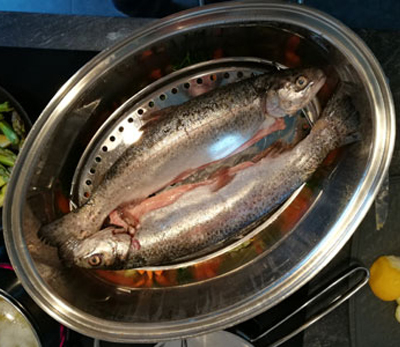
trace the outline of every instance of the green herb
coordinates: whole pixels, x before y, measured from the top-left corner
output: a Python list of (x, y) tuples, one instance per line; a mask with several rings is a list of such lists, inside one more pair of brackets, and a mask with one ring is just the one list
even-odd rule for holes
[(10, 173), (4, 166), (0, 164), (0, 187), (1, 187), (8, 183), (10, 177)]
[(3, 186), (0, 191), (0, 207), (2, 207), (4, 202), (5, 197), (7, 188), (7, 184)]
[(13, 128), (4, 120), (2, 115), (0, 113), (2, 120), (0, 120), (0, 129), (7, 138), (12, 144), (16, 145), (19, 143), (19, 139), (18, 135), (14, 132)]
[(3, 112), (8, 112), (13, 111), (13, 110), (12, 106), (11, 108), (8, 102), (3, 102), (5, 103), (0, 104), (0, 113)]
[(16, 158), (16, 154), (15, 154), (11, 151), (6, 149), (0, 148), (0, 163), (5, 165), (8, 166), (14, 166)]
[(11, 116), (11, 120), (13, 129), (18, 136), (23, 139), (25, 138), (26, 132), (25, 125), (19, 114), (15, 111), (13, 111)]
[(0, 148), (4, 148), (8, 147), (11, 143), (5, 135), (1, 134), (0, 135)]

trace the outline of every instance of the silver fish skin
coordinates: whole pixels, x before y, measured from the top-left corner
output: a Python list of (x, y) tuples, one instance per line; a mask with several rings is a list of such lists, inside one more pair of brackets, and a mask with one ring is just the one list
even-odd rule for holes
[[(230, 238), (239, 236), (241, 230), (255, 220), (279, 206), (293, 191), (310, 178), (330, 151), (347, 143), (357, 132), (359, 124), (359, 115), (353, 104), (348, 91), (348, 85), (342, 84), (328, 103), (321, 116), (307, 137), (290, 150), (276, 157), (262, 159), (256, 164), (238, 172), (228, 184), (217, 191), (213, 191), (212, 186), (202, 186), (188, 192), (172, 204), (150, 212), (141, 219), (139, 228), (131, 241), (126, 238), (122, 241), (116, 240), (115, 231), (105, 230), (98, 233), (71, 248), (67, 248), (59, 255), (68, 262), (84, 268), (125, 269), (147, 266), (164, 265), (213, 246)], [(128, 250), (124, 255), (116, 252), (118, 242), (123, 242)], [(97, 247), (106, 240), (113, 240), (108, 247)]]
[[(82, 240), (97, 232), (110, 212), (122, 204), (139, 202), (166, 186), (183, 173), (227, 156), (251, 138), (261, 127), (273, 124), (277, 118), (294, 113), (308, 104), (325, 82), (325, 76), (322, 70), (315, 68), (302, 68), (285, 70), (254, 77), (219, 88), (194, 98), (183, 104), (162, 110), (148, 117), (148, 122), (140, 129), (143, 133), (139, 141), (129, 148), (109, 170), (86, 204), (57, 220), (41, 228), (38, 235), (48, 243), (59, 247), (72, 238)], [(217, 146), (228, 139), (229, 146)]]

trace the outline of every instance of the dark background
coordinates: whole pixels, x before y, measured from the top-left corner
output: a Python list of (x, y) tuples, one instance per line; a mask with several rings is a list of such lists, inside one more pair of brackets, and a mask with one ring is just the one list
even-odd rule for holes
[[(118, 17), (127, 15), (122, 12), (129, 13), (138, 17), (159, 17), (183, 9), (198, 6), (200, 1), (196, 0), (43, 0), (39, 1), (35, 0), (0, 0), (0, 11), (13, 11), (47, 13), (85, 15), (110, 16)], [(329, 13), (342, 21), (349, 26), (353, 28), (388, 29), (400, 29), (400, 23), (399, 17), (400, 13), (400, 1), (396, 0), (303, 0), (303, 3)], [(205, 4), (216, 2), (219, 0), (203, 0)], [(286, 0), (292, 2), (298, 2), (293, 0)]]

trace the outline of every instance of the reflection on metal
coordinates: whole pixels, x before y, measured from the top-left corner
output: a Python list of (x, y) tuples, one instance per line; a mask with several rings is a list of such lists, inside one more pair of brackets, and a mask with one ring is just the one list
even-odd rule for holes
[[(282, 320), (255, 338), (250, 338), (241, 333), (239, 334), (248, 340), (252, 343), (254, 343), (264, 338), (300, 312), (305, 309), (311, 310), (313, 304), (317, 307), (317, 300), (323, 300), (328, 301), (323, 308), (319, 310), (303, 324), (299, 327), (295, 329), (290, 333), (276, 341), (268, 345), (268, 347), (277, 347), (289, 340), (331, 312), (360, 290), (369, 280), (369, 271), (367, 268), (359, 266), (359, 267), (349, 269), (346, 273), (330, 284)], [(351, 288), (347, 289), (344, 293), (340, 293), (340, 288), (336, 288), (344, 284), (344, 282), (351, 279), (356, 280), (356, 283), (352, 284)], [(334, 298), (329, 299), (329, 295), (333, 294)]]
[(381, 230), (383, 228), (387, 218), (389, 209), (389, 175), (387, 172), (382, 183), (380, 190), (379, 190), (375, 200), (375, 208), (376, 228), (377, 230)]
[[(170, 341), (158, 343), (155, 347), (254, 347), (251, 343), (231, 333), (223, 331), (218, 331), (220, 332), (216, 332), (200, 336), (179, 340)], [(101, 347), (101, 345), (97, 345), (96, 347)]]
[(209, 154), (213, 161), (215, 161), (224, 158), (229, 155), (243, 143), (246, 141), (241, 134), (230, 134), (220, 139), (208, 148)]

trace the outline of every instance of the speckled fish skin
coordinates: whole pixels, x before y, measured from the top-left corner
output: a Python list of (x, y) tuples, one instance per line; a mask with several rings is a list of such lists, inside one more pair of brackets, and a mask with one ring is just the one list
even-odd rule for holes
[(359, 116), (349, 95), (349, 87), (343, 84), (328, 103), (321, 117), (316, 123), (309, 135), (292, 149), (274, 158), (266, 158), (236, 174), (232, 181), (217, 191), (213, 191), (213, 186), (202, 186), (190, 191), (172, 204), (150, 212), (141, 218), (140, 225), (133, 239), (131, 246), (126, 254), (118, 256), (113, 249), (99, 251), (96, 245), (103, 240), (113, 236), (111, 231), (101, 232), (85, 240), (71, 251), (61, 255), (81, 267), (94, 268), (91, 264), (96, 263), (96, 268), (125, 269), (147, 266), (164, 265), (205, 249), (210, 249), (217, 244), (230, 238), (240, 236), (240, 231), (251, 223), (280, 205), (293, 191), (310, 178), (330, 151), (346, 143), (358, 132)]
[[(276, 72), (255, 77), (219, 88), (192, 99), (182, 105), (163, 110), (162, 114), (151, 119), (142, 128), (143, 134), (139, 141), (127, 150), (111, 168), (86, 204), (43, 228), (39, 232), (40, 237), (55, 246), (59, 246), (73, 239), (82, 240), (97, 232), (110, 212), (122, 204), (127, 203), (138, 202), (167, 185), (184, 171), (194, 169), (227, 155), (251, 138), (264, 123), (273, 124), (276, 117), (281, 117), (286, 114), (292, 114), (308, 104), (325, 82), (325, 74), (318, 68), (303, 68)], [(211, 145), (223, 140), (227, 135), (235, 140), (230, 148), (214, 149)]]

